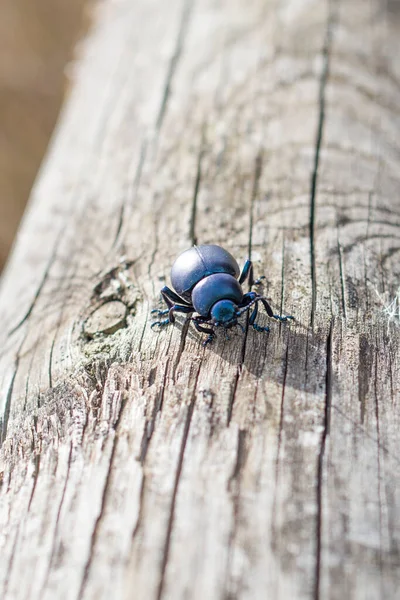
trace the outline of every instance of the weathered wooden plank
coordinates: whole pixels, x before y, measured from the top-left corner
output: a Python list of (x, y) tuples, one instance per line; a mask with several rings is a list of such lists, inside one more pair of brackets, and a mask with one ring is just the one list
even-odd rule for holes
[[(394, 598), (399, 585), (399, 466), (398, 462), (399, 322), (388, 323), (382, 302), (394, 298), (399, 284), (396, 135), (400, 126), (395, 104), (400, 92), (393, 48), (400, 20), (372, 0), (366, 12), (360, 4), (234, 1), (153, 2), (103, 4), (75, 83), (2, 285), (0, 308), (3, 320), (0, 391), (4, 410), (0, 518), (2, 537), (1, 593), (3, 598), (266, 598)], [(204, 349), (198, 334), (184, 320), (157, 335), (150, 328), (149, 311), (176, 255), (194, 242), (224, 244), (242, 263), (251, 254), (258, 272), (266, 273), (264, 288), (279, 310), (294, 313), (298, 321), (289, 327), (272, 324), (269, 336), (248, 331)], [(108, 333), (99, 308), (111, 300), (127, 306), (126, 326)], [(21, 586), (21, 570), (31, 587)]]

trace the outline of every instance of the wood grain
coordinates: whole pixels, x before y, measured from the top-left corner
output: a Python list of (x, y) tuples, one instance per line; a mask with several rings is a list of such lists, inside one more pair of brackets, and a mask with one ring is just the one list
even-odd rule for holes
[[(203, 0), (132, 2), (103, 2), (77, 74), (75, 86), (32, 197), (0, 294), (1, 334), (2, 467), (0, 591), (3, 599), (197, 598), (248, 599), (395, 599), (400, 585), (399, 396), (399, 321), (384, 310), (399, 288), (399, 132), (400, 66), (395, 56), (400, 24), (396, 5), (288, 0)], [(150, 328), (150, 314), (175, 256), (195, 242), (223, 244), (243, 263), (251, 255), (258, 274), (266, 274), (264, 289), (277, 309), (296, 315), (296, 322), (288, 327), (272, 323), (269, 336), (247, 331), (203, 349), (200, 336), (183, 320), (157, 335)], [(127, 317), (109, 330), (109, 316), (123, 303)]]

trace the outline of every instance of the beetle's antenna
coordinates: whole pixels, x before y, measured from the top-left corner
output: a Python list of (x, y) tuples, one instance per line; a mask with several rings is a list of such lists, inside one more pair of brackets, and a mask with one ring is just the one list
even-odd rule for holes
[(241, 316), (244, 312), (248, 311), (250, 307), (260, 300), (261, 300), (261, 296), (258, 296), (255, 298), (250, 302), (243, 308), (238, 311), (237, 311), (236, 315), (239, 316)]

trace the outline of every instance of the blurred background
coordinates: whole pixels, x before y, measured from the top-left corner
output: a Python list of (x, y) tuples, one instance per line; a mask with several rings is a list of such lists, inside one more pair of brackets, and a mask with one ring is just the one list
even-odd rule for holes
[(89, 13), (87, 0), (1, 0), (0, 5), (0, 274), (3, 267), (35, 178), (57, 119), (58, 113), (68, 86), (65, 74), (66, 66), (73, 56), (73, 48), (88, 26)]

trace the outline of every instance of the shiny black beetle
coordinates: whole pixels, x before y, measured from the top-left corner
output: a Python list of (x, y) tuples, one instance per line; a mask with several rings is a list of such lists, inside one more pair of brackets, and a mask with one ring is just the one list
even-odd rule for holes
[(244, 294), (242, 284), (248, 279), (250, 287), (260, 281), (253, 281), (253, 266), (251, 261), (247, 260), (241, 273), (238, 264), (231, 254), (217, 245), (202, 245), (193, 247), (180, 254), (172, 266), (171, 275), (171, 280), (174, 291), (166, 286), (161, 289), (161, 294), (168, 308), (164, 310), (152, 310), (159, 316), (168, 314), (168, 318), (152, 323), (152, 327), (161, 327), (175, 321), (174, 313), (178, 312), (190, 314), (196, 312), (197, 316), (191, 319), (199, 332), (207, 333), (208, 337), (203, 344), (211, 343), (215, 335), (214, 327), (222, 326), (225, 330), (233, 326), (243, 327), (238, 322), (238, 318), (252, 307), (249, 323), (257, 332), (269, 331), (269, 327), (262, 327), (255, 323), (258, 311), (258, 302), (262, 303), (269, 317), (284, 322), (294, 317), (275, 315), (266, 298), (253, 291)]

